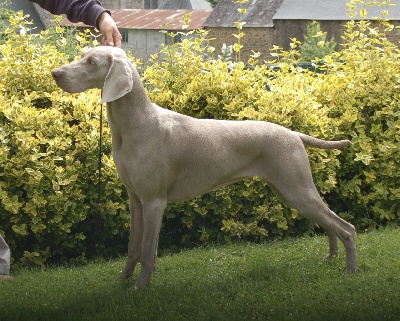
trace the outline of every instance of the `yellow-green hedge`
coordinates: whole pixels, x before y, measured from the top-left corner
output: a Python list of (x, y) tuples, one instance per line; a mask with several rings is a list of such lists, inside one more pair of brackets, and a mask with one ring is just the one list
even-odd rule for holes
[[(97, 210), (97, 197), (100, 95), (99, 90), (93, 90), (77, 95), (70, 95), (63, 92), (57, 87), (51, 76), (52, 69), (68, 62), (71, 58), (57, 50), (55, 46), (46, 44), (47, 33), (39, 35), (25, 35), (8, 30), (9, 40), (0, 47), (0, 89), (0, 232), (6, 239), (12, 250), (12, 258), (22, 264), (43, 265), (46, 261), (60, 262), (85, 260), (94, 255), (113, 255), (126, 249), (127, 235), (129, 228), (129, 220), (127, 196), (118, 178), (111, 156), (111, 146), (110, 133), (104, 119), (102, 170), (102, 210), (100, 214)], [(16, 16), (13, 21), (16, 28), (25, 23), (21, 16)], [(60, 34), (54, 36), (64, 40), (60, 28)]]
[[(325, 72), (318, 74), (299, 68), (296, 62), (296, 43), (290, 52), (277, 52), (278, 71), (273, 71), (262, 62), (250, 61), (250, 65), (241, 63), (232, 64), (212, 58), (212, 48), (206, 45), (206, 35), (201, 33), (196, 40), (186, 39), (180, 44), (165, 48), (142, 70), (144, 83), (152, 100), (160, 105), (194, 117), (226, 119), (253, 119), (269, 121), (324, 139), (351, 139), (354, 145), (342, 151), (308, 148), (315, 184), (331, 208), (361, 229), (389, 223), (399, 224), (398, 207), (400, 191), (397, 185), (399, 170), (399, 121), (400, 77), (399, 52), (396, 46), (386, 41), (383, 33), (364, 22), (347, 24), (346, 43), (343, 50), (325, 58), (322, 63)], [(104, 119), (104, 129), (102, 185), (103, 209), (99, 217), (97, 210), (97, 161), (99, 130), (99, 91), (93, 90), (77, 95), (70, 95), (58, 89), (50, 76), (51, 70), (71, 59), (55, 47), (33, 41), (33, 37), (9, 32), (9, 41), (0, 47), (0, 205), (0, 232), (10, 244), (14, 259), (22, 264), (38, 264), (84, 260), (93, 255), (113, 255), (125, 253), (129, 227), (127, 195), (117, 176), (111, 156), (110, 132)], [(168, 204), (160, 237), (161, 247), (188, 246), (198, 243), (242, 239), (256, 240), (312, 233), (317, 229), (313, 223), (298, 216), (297, 212), (281, 205), (264, 182), (255, 177), (179, 204)]]
[[(344, 33), (345, 44), (343, 50), (315, 62), (323, 72), (318, 74), (298, 67), (297, 62), (299, 42), (293, 40), (292, 50), (288, 52), (277, 51), (275, 65), (280, 70), (274, 71), (262, 64), (248, 66), (240, 63), (234, 65), (217, 60), (202, 60), (209, 48), (200, 46), (200, 41), (195, 42), (187, 40), (175, 48), (165, 47), (145, 71), (144, 80), (152, 100), (165, 107), (200, 118), (206, 117), (224, 119), (251, 119), (271, 121), (292, 129), (325, 139), (352, 139), (353, 146), (342, 151), (330, 151), (308, 148), (315, 183), (330, 207), (361, 230), (386, 224), (399, 224), (398, 208), (400, 191), (397, 185), (399, 157), (399, 128), (400, 68), (398, 47), (387, 40), (385, 32), (389, 32), (392, 28), (385, 20), (377, 27), (366, 21), (357, 22), (349, 22)], [(282, 207), (263, 182), (256, 179), (249, 180), (203, 196), (184, 204), (171, 205), (167, 215), (175, 220), (165, 224), (180, 225), (184, 240), (230, 239), (235, 236), (239, 238), (261, 239), (267, 236), (301, 235), (316, 230), (311, 223), (299, 218), (295, 211)]]

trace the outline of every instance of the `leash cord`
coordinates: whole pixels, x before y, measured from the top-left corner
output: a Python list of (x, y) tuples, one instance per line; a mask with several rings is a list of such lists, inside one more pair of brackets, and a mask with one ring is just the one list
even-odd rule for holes
[(102, 159), (102, 125), (103, 121), (102, 116), (103, 106), (104, 105), (100, 104), (100, 124), (99, 129), (100, 127), (99, 144), (98, 163), (98, 183), (97, 208), (99, 215), (101, 211), (101, 179)]

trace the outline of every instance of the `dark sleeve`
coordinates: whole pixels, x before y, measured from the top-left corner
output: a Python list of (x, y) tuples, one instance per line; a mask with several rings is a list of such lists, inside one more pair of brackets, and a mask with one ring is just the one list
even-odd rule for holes
[(67, 18), (72, 22), (80, 22), (97, 27), (97, 19), (103, 12), (108, 10), (103, 8), (100, 2), (95, 0), (30, 0), (28, 1), (36, 3), (43, 8), (53, 14), (66, 14)]

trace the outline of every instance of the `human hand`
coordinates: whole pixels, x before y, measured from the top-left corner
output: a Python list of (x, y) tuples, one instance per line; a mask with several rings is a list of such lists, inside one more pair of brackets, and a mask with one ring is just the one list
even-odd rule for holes
[(103, 12), (99, 17), (97, 23), (99, 30), (103, 36), (102, 43), (103, 45), (110, 46), (121, 47), (121, 43), (122, 37), (114, 21), (110, 15), (106, 12)]

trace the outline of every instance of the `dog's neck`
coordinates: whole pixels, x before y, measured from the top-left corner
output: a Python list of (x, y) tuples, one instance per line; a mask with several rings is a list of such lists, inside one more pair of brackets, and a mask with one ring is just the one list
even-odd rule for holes
[(138, 74), (135, 69), (132, 74), (133, 85), (132, 90), (125, 95), (118, 99), (107, 103), (107, 115), (111, 130), (113, 135), (124, 135), (124, 132), (116, 132), (120, 129), (128, 128), (131, 130), (139, 130), (150, 123), (155, 115), (154, 110), (155, 108), (149, 98)]

